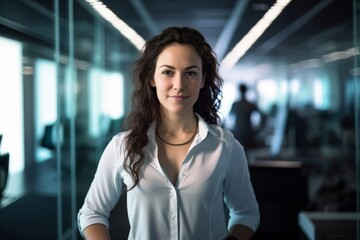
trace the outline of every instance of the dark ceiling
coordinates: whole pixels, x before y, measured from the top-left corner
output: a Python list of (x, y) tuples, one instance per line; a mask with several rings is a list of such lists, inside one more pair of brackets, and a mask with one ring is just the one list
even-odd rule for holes
[[(169, 0), (129, 0), (125, 1), (115, 0), (103, 0), (105, 4), (147, 40), (162, 29), (169, 26), (189, 26), (199, 29), (205, 36), (217, 52), (220, 58), (228, 53), (235, 45), (256, 23), (275, 2), (274, 0)], [(322, 54), (337, 50), (342, 50), (351, 47), (353, 39), (353, 19), (352, 0), (293, 0), (258, 40), (249, 50), (243, 59), (259, 60), (266, 56), (291, 58), (295, 61), (312, 53), (317, 54)]]
[[(106, 5), (131, 27), (147, 40), (168, 26), (186, 26), (193, 27), (201, 31), (215, 50), (220, 61), (234, 46), (258, 21), (273, 4), (276, 0), (150, 0), (102, 0)], [(246, 61), (255, 63), (267, 59), (287, 59), (287, 61), (298, 61), (316, 55), (329, 53), (338, 50), (344, 50), (353, 46), (353, 0), (293, 0), (240, 60), (239, 63)], [(25, 38), (42, 43), (52, 44), (51, 38), (52, 34), (53, 1), (47, 0), (0, 0), (0, 34), (20, 35), (21, 38)], [(79, 6), (86, 5), (85, 0), (75, 0), (75, 19), (80, 13)], [(88, 22), (83, 31), (91, 31), (94, 27), (94, 22)], [(65, 1), (59, 0), (62, 5)], [(30, 8), (37, 11), (29, 11)]]

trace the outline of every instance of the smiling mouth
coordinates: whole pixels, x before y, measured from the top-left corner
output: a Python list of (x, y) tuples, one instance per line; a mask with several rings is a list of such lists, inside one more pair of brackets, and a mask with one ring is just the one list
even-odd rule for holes
[(174, 96), (168, 96), (169, 98), (179, 100), (183, 100), (189, 97), (187, 96), (180, 95), (176, 95)]

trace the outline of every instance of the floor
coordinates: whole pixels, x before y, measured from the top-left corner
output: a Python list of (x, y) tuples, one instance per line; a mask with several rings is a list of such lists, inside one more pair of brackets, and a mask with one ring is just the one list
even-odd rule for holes
[[(61, 198), (62, 205), (62, 228), (64, 232), (63, 239), (75, 240), (70, 232), (71, 223), (73, 216), (69, 215), (71, 212), (71, 201), (73, 200), (70, 196), (70, 191), (72, 190), (70, 172), (66, 167), (62, 168), (62, 176), (59, 180), (55, 163), (48, 162), (32, 168), (25, 173), (10, 175), (7, 182), (7, 186), (0, 200), (0, 222), (3, 226), (0, 226), (0, 239), (22, 240), (22, 234), (28, 230), (27, 234), (32, 237), (26, 239), (39, 240), (47, 240), (58, 239), (57, 234), (58, 223), (57, 219), (58, 211), (58, 203)], [(75, 201), (76, 199), (76, 211), (82, 203), (87, 190), (90, 185), (91, 180), (96, 168), (96, 164), (92, 163), (82, 167), (77, 171), (76, 192)], [(33, 227), (28, 227), (19, 232), (14, 228), (19, 223), (24, 223), (29, 222), (25, 224)], [(41, 231), (43, 234), (32, 236), (35, 231), (32, 230), (40, 227), (48, 230), (46, 231)], [(73, 226), (74, 231), (77, 236), (77, 239), (81, 239), (76, 226)], [(60, 198), (57, 190), (60, 186), (63, 190)], [(32, 221), (35, 215), (37, 221)], [(14, 220), (11, 216), (17, 216)], [(61, 179), (61, 185), (58, 184)]]

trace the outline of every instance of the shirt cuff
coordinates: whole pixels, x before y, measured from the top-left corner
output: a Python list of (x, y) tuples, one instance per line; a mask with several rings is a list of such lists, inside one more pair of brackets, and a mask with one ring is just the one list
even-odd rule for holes
[(260, 215), (258, 214), (256, 215), (250, 215), (232, 216), (230, 217), (228, 225), (228, 229), (229, 229), (234, 225), (239, 224), (244, 225), (252, 229), (254, 233), (257, 229), (258, 229), (260, 221)]
[(96, 224), (102, 224), (109, 228), (109, 222), (107, 217), (100, 214), (99, 213), (92, 210), (90, 210), (80, 209), (80, 212), (79, 210), (77, 220), (78, 224), (78, 228), (81, 235), (85, 240), (83, 232), (85, 228), (91, 225)]

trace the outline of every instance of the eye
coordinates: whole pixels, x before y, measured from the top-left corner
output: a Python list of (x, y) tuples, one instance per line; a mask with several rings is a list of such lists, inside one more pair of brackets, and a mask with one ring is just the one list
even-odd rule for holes
[(190, 71), (186, 72), (186, 75), (190, 77), (197, 77), (198, 75), (199, 74), (195, 71)]
[(163, 73), (162, 74), (166, 76), (172, 76), (173, 74), (173, 72), (169, 70), (165, 70), (161, 72)]

